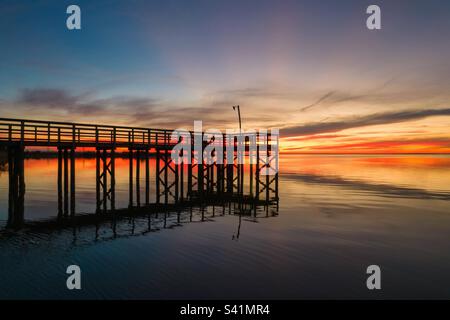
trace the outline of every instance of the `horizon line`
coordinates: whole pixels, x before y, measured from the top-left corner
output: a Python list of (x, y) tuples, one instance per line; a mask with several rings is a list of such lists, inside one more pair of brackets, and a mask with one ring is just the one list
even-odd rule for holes
[(358, 152), (360, 153), (354, 152), (283, 152), (281, 151), (278, 153), (283, 154), (305, 155), (450, 155), (450, 152)]

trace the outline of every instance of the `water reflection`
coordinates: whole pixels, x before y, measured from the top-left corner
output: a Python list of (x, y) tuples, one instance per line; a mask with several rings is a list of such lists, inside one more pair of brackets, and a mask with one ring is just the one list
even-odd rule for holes
[[(197, 206), (168, 212), (144, 212), (90, 221), (91, 217), (75, 225), (52, 227), (50, 221), (56, 222), (56, 200), (53, 191), (57, 182), (52, 160), (27, 160), (28, 191), (26, 202), (28, 227), (17, 232), (3, 231), (0, 240), (0, 261), (2, 265), (0, 297), (31, 298), (84, 298), (225, 299), (374, 298), (365, 286), (365, 267), (375, 263), (383, 269), (383, 289), (378, 298), (449, 298), (450, 243), (447, 238), (450, 231), (450, 157), (441, 155), (415, 156), (282, 156), (281, 158), (280, 193), (279, 207), (257, 207), (256, 214), (251, 208), (234, 204)], [(77, 204), (80, 211), (91, 212), (95, 205), (94, 176), (90, 160), (77, 159), (78, 175)], [(84, 272), (86, 287), (77, 296), (65, 289), (65, 266), (78, 263)], [(118, 201), (127, 206), (126, 174), (118, 172)], [(5, 175), (0, 175), (0, 206), (5, 210), (4, 184)]]
[(237, 233), (233, 233), (233, 238), (238, 239), (243, 218), (253, 222), (263, 218), (274, 217), (278, 215), (277, 204), (270, 204), (262, 206), (249, 203), (227, 202), (222, 205), (194, 206), (175, 211), (157, 211), (149, 209), (137, 211), (133, 210), (117, 210), (121, 213), (101, 215), (95, 214), (86, 214), (67, 219), (51, 219), (27, 222), (22, 225), (20, 232), (8, 228), (0, 231), (0, 242), (6, 247), (8, 241), (15, 244), (37, 243), (32, 239), (39, 239), (41, 244), (43, 239), (66, 242), (71, 237), (71, 246), (79, 246), (92, 245), (102, 241), (141, 236), (160, 231), (172, 229), (191, 223), (200, 223), (213, 222), (218, 218), (226, 216), (235, 216)]
[(283, 178), (290, 180), (296, 180), (310, 184), (336, 186), (349, 189), (356, 191), (362, 191), (371, 192), (379, 195), (385, 197), (412, 198), (419, 199), (429, 199), (450, 200), (450, 193), (445, 191), (439, 192), (435, 191), (435, 192), (417, 188), (411, 188), (375, 182), (371, 183), (359, 180), (355, 180), (345, 179), (341, 177), (325, 176), (313, 174), (286, 174)]
[(283, 155), (280, 160), (280, 169), (283, 174), (292, 174), (309, 175), (327, 177), (337, 177), (347, 181), (361, 181), (367, 184), (373, 184), (377, 185), (381, 184), (396, 187), (404, 187), (421, 190), (443, 192), (450, 192), (450, 155), (300, 155)]

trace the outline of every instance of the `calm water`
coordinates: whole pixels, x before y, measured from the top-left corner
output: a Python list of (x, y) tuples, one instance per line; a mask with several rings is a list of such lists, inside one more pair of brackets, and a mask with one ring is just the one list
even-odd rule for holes
[[(143, 216), (118, 222), (115, 234), (110, 223), (49, 231), (2, 232), (0, 236), (0, 298), (181, 298), (186, 299), (209, 298), (288, 298), (450, 298), (450, 156), (293, 156), (282, 155), (281, 163), (279, 215), (275, 215), (273, 210), (258, 212), (258, 218), (230, 215), (228, 209), (208, 207), (203, 214), (199, 209), (179, 214), (159, 215), (150, 222)], [(52, 159), (26, 161), (26, 220), (41, 220), (56, 216), (56, 162)], [(81, 212), (92, 212), (95, 207), (95, 162), (89, 159), (77, 159), (77, 209)], [(65, 286), (65, 268), (71, 264), (78, 264), (82, 270), (82, 291), (68, 291)], [(382, 270), (382, 291), (373, 292), (366, 289), (366, 266), (378, 264)], [(118, 162), (118, 206), (127, 206), (127, 161)], [(0, 172), (0, 224), (4, 227), (7, 217), (7, 172)]]

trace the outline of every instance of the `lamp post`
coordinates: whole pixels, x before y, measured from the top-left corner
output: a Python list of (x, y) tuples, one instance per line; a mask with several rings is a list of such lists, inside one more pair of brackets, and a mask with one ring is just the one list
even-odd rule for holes
[(240, 111), (240, 107), (238, 104), (237, 106), (233, 106), (233, 110), (236, 110), (237, 109), (238, 116), (239, 122), (239, 126), (240, 134), (242, 129), (241, 116)]
[[(242, 126), (240, 110), (240, 106), (238, 104), (237, 106), (233, 106), (233, 110), (237, 110), (239, 122), (239, 130), (240, 136), (242, 133)], [(239, 222), (237, 231), (237, 235), (233, 235), (233, 240), (237, 240), (239, 239), (241, 223), (241, 208), (239, 208)], [(241, 182), (239, 181), (243, 181), (241, 174), (244, 172), (239, 172), (244, 168), (240, 166), (242, 165), (238, 165), (238, 167), (240, 170), (238, 172), (238, 193), (240, 193), (241, 185)]]
[[(243, 155), (239, 156), (240, 149), (239, 147), (237, 151), (238, 153), (237, 157), (238, 163), (238, 194), (242, 194), (243, 192), (243, 184), (244, 178), (243, 180), (244, 168), (243, 163), (239, 162), (242, 161), (245, 156), (245, 155)], [(237, 110), (239, 122), (239, 135), (238, 144), (240, 143), (244, 143), (244, 151), (245, 149), (245, 142), (241, 141), (242, 137), (242, 126), (240, 110), (240, 105), (235, 105), (237, 106), (233, 106), (233, 110)], [(244, 153), (245, 154), (245, 150)]]

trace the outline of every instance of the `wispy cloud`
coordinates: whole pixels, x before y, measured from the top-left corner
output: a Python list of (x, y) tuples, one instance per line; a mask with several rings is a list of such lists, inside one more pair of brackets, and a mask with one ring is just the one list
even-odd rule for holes
[(312, 108), (313, 108), (330, 97), (336, 92), (334, 91), (330, 91), (321, 97), (315, 102), (305, 107), (301, 108), (300, 112), (301, 111), (306, 111)]
[(79, 103), (80, 97), (75, 96), (71, 95), (67, 92), (65, 90), (49, 88), (39, 89), (27, 89), (29, 88), (20, 90), (19, 95), (15, 101), (19, 104), (29, 106), (40, 106), (44, 105), (50, 108), (59, 108), (63, 107), (72, 108)]
[(293, 126), (282, 128), (283, 136), (296, 136), (335, 132), (341, 131), (346, 129), (377, 125), (387, 124), (403, 122), (420, 119), (433, 116), (450, 116), (450, 108), (444, 109), (409, 110), (395, 112), (378, 113), (365, 116), (352, 117), (338, 121), (324, 122), (317, 122), (299, 126)]
[(325, 108), (336, 106), (344, 106), (344, 102), (356, 102), (364, 105), (368, 107), (374, 107), (381, 108), (399, 104), (404, 105), (416, 105), (424, 102), (428, 103), (432, 103), (435, 107), (442, 103), (447, 102), (450, 96), (447, 91), (442, 88), (442, 81), (435, 81), (435, 83), (419, 86), (410, 80), (405, 79), (398, 75), (390, 78), (380, 84), (368, 89), (351, 90), (339, 89), (337, 88), (321, 94), (317, 100), (310, 104), (300, 108), (300, 112), (311, 111), (312, 109)]
[(140, 110), (149, 110), (158, 106), (159, 101), (155, 99), (147, 98), (125, 97), (121, 96), (102, 99), (97, 99), (92, 97), (92, 93), (87, 93), (75, 95), (70, 93), (66, 90), (51, 88), (38, 88), (36, 89), (22, 89), (19, 93), (17, 97), (12, 103), (18, 108), (29, 110), (38, 110), (43, 112), (48, 111), (59, 111), (67, 114), (87, 116), (88, 115), (98, 115), (109, 112), (114, 113), (122, 111), (129, 111), (133, 114)]
[(247, 87), (248, 88), (221, 90), (215, 93), (218, 95), (222, 95), (230, 99), (237, 100), (249, 98), (269, 99), (292, 100), (298, 100), (301, 95), (298, 90), (294, 90), (291, 88), (286, 88), (273, 85), (269, 86)]
[[(235, 124), (234, 113), (230, 111), (228, 115), (224, 117), (224, 101), (217, 101), (209, 105), (180, 106), (175, 103), (149, 97), (117, 96), (102, 98), (96, 97), (95, 92), (88, 92), (76, 94), (64, 89), (56, 88), (27, 88), (19, 90), (15, 99), (11, 100), (0, 99), (0, 107), (9, 110), (9, 116), (28, 117), (39, 119), (61, 119), (65, 120), (69, 118), (74, 121), (89, 121), (94, 118), (98, 121), (107, 123), (128, 124), (143, 126), (172, 128), (185, 127), (191, 127), (194, 120), (203, 120), (208, 127), (217, 126), (221, 128), (225, 126)], [(231, 108), (231, 102), (227, 106)]]

